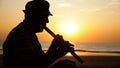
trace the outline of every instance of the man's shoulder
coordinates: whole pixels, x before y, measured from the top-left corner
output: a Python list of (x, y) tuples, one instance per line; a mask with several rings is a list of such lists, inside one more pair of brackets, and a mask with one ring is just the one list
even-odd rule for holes
[(20, 37), (25, 37), (33, 35), (33, 33), (32, 33), (25, 27), (23, 23), (20, 23), (20, 24), (16, 26), (16, 27), (11, 30), (10, 35), (12, 35)]

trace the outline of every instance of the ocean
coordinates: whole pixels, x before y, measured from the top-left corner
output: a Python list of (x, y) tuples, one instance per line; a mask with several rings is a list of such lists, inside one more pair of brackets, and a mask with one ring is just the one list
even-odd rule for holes
[[(115, 53), (119, 53), (120, 55), (120, 43), (76, 43), (75, 42), (74, 47), (76, 51), (89, 52), (110, 52), (113, 53), (111, 52)], [(51, 43), (49, 42), (41, 42), (42, 48), (42, 49), (46, 51), (46, 49), (47, 51)], [(3, 42), (0, 42), (0, 48), (2, 51), (2, 46)]]
[[(75, 51), (76, 50), (83, 50), (96, 51), (120, 51), (120, 43), (78, 43), (74, 44)], [(41, 43), (41, 44), (43, 48), (44, 49), (46, 49), (44, 50), (48, 49), (48, 48), (50, 44), (49, 42), (45, 42)]]

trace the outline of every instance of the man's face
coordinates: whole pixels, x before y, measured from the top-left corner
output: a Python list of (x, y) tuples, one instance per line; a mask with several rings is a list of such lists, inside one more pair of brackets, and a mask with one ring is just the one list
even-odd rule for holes
[(49, 21), (48, 19), (49, 15), (38, 15), (40, 16), (36, 15), (38, 16), (34, 17), (34, 22), (33, 27), (35, 32), (42, 32), (44, 28)]

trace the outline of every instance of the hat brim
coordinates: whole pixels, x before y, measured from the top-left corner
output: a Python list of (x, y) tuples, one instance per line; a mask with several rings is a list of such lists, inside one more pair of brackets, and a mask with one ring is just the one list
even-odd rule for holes
[(31, 11), (23, 10), (24, 13), (29, 14), (35, 14), (44, 15), (48, 15), (53, 16), (53, 15), (49, 10), (45, 11)]

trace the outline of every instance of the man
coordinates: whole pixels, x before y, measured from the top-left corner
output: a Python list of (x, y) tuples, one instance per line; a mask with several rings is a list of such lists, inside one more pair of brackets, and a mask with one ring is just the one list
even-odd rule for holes
[[(47, 23), (49, 22), (48, 17), (52, 15), (49, 10), (49, 3), (47, 1), (43, 0), (35, 0), (28, 2), (26, 5), (25, 10), (22, 11), (25, 13), (25, 19), (17, 26), (12, 30), (5, 41), (3, 45), (3, 60), (4, 68), (36, 68), (46, 68), (56, 60), (61, 57), (65, 55), (65, 54), (71, 50), (73, 50), (73, 47), (71, 47), (70, 43), (66, 41), (64, 41), (60, 35), (56, 35), (55, 39), (53, 39), (53, 40), (50, 47), (47, 52), (48, 53), (44, 53), (42, 50), (41, 45), (38, 41), (37, 37), (35, 33), (40, 32), (42, 32)], [(65, 46), (61, 45), (64, 43), (67, 45)]]

